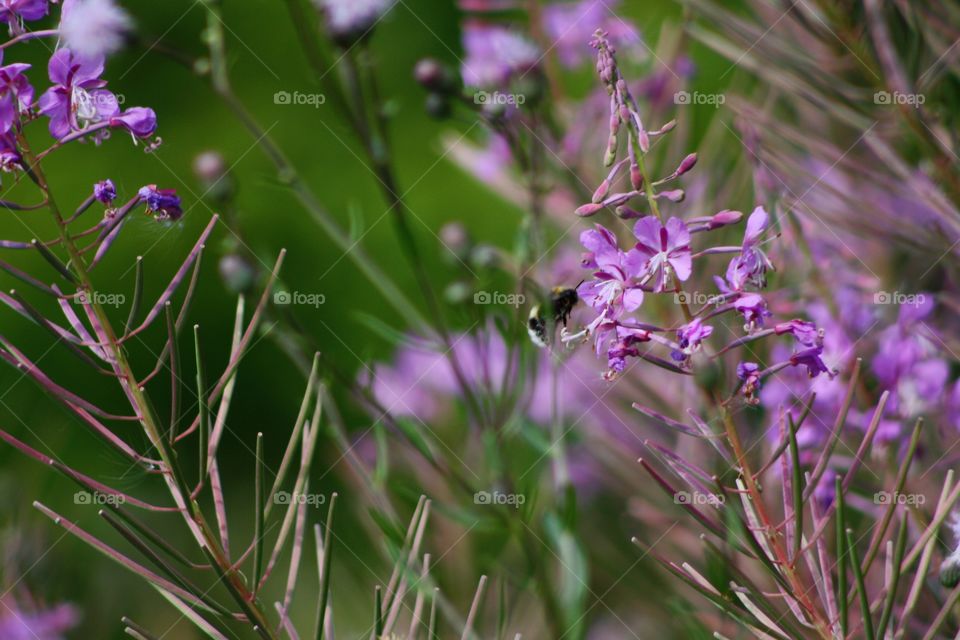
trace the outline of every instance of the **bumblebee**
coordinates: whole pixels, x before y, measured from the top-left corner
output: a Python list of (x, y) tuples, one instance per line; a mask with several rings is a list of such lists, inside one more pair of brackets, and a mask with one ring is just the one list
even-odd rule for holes
[(573, 310), (579, 301), (578, 295), (575, 289), (562, 287), (556, 287), (551, 290), (549, 305), (549, 313), (544, 310), (545, 305), (537, 304), (531, 308), (527, 323), (527, 328), (531, 341), (540, 348), (546, 348), (550, 344), (552, 329), (558, 324), (566, 325)]

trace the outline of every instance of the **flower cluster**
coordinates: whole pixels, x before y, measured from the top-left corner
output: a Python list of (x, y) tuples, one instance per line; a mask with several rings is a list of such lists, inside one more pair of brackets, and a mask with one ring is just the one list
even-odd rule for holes
[(52, 84), (35, 102), (35, 91), (26, 74), (31, 65), (17, 62), (0, 66), (0, 145), (3, 156), (3, 168), (8, 171), (20, 166), (16, 140), (23, 127), (38, 115), (47, 117), (50, 134), (61, 143), (87, 138), (99, 144), (108, 137), (111, 129), (122, 129), (131, 133), (135, 141), (151, 137), (156, 129), (156, 116), (151, 108), (138, 107), (123, 110), (116, 95), (107, 89), (107, 81), (103, 79), (105, 54), (117, 48), (129, 24), (129, 18), (109, 0), (66, 0), (63, 5), (60, 26), (57, 30), (30, 32), (25, 30), (24, 22), (40, 19), (49, 13), (47, 0), (6, 0), (0, 6), (0, 17), (9, 23), (19, 39), (48, 36), (61, 36), (61, 46), (52, 55), (48, 64), (48, 75)]
[[(592, 278), (583, 282), (577, 290), (582, 300), (596, 311), (596, 317), (581, 332), (564, 335), (565, 340), (593, 339), (597, 355), (606, 353), (609, 378), (623, 372), (629, 359), (638, 357), (683, 374), (693, 369), (692, 357), (715, 332), (714, 323), (721, 323), (726, 315), (742, 315), (744, 334), (710, 358), (763, 337), (792, 334), (797, 346), (783, 361), (764, 368), (754, 362), (742, 362), (736, 370), (744, 396), (755, 403), (764, 378), (787, 367), (803, 367), (810, 378), (833, 373), (822, 360), (824, 334), (811, 322), (798, 319), (782, 322), (767, 329), (767, 319), (772, 315), (762, 293), (773, 265), (762, 247), (770, 227), (770, 215), (759, 205), (748, 217), (743, 242), (738, 246), (708, 246), (694, 253), (692, 238), (738, 223), (744, 215), (730, 210), (684, 220), (677, 217), (664, 218), (657, 200), (682, 201), (685, 192), (679, 189), (657, 191), (658, 187), (679, 178), (695, 167), (697, 155), (689, 154), (668, 177), (651, 182), (644, 161), (652, 137), (667, 134), (674, 128), (672, 122), (654, 131), (645, 130), (636, 101), (618, 68), (614, 47), (603, 32), (598, 32), (593, 43), (598, 52), (598, 72), (609, 93), (609, 134), (604, 165), (612, 167), (590, 202), (576, 209), (579, 216), (592, 216), (605, 209), (614, 209), (621, 219), (635, 219), (630, 248), (622, 249), (614, 232), (599, 224), (581, 234), (584, 267), (592, 271)], [(695, 264), (714, 254), (733, 254), (724, 276), (713, 277), (718, 291), (696, 309), (682, 287), (693, 275)], [(670, 329), (643, 322), (635, 317), (647, 295), (669, 294), (683, 311), (683, 323)], [(643, 213), (630, 206), (633, 200), (644, 200), (650, 211)], [(655, 344), (668, 349), (670, 361), (654, 354)], [(620, 179), (627, 178), (626, 190), (615, 191)], [(627, 156), (617, 162), (621, 146), (626, 146)]]

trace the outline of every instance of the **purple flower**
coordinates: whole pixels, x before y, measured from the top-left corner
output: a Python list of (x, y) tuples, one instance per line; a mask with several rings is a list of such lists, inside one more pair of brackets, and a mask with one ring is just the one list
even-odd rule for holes
[[(9, 131), (20, 114), (26, 111), (34, 101), (34, 90), (23, 73), (32, 65), (20, 63), (15, 63), (0, 67), (0, 134), (4, 134)], [(2, 61), (2, 51), (0, 51), (0, 61)]]
[(582, 231), (580, 238), (581, 243), (588, 251), (582, 260), (585, 267), (596, 269), (593, 280), (586, 281), (577, 288), (578, 295), (588, 305), (598, 309), (609, 308), (615, 318), (622, 311), (632, 312), (642, 304), (644, 293), (635, 282), (643, 263), (643, 256), (635, 250), (624, 252), (619, 249), (614, 236), (609, 230), (598, 224), (595, 229)]
[(777, 335), (782, 335), (786, 333), (792, 333), (798, 342), (805, 346), (812, 347), (822, 342), (822, 337), (814, 323), (797, 319), (786, 322), (777, 324), (774, 328)]
[(155, 218), (159, 220), (178, 220), (182, 215), (181, 201), (174, 189), (157, 189), (156, 185), (149, 185), (140, 189), (138, 193), (142, 201), (146, 203), (147, 210), (155, 214)]
[[(641, 37), (635, 28), (615, 15), (619, 3), (614, 0), (583, 0), (576, 3), (553, 3), (544, 7), (543, 16), (544, 27), (549, 38), (554, 45), (561, 63), (568, 67), (578, 66), (591, 56), (589, 43), (598, 27), (606, 31), (611, 42), (619, 46), (639, 45)], [(633, 47), (633, 51), (641, 51), (640, 47)]]
[(465, 56), (461, 69), (464, 85), (481, 88), (501, 88), (506, 86), (512, 78), (536, 67), (542, 57), (539, 49), (532, 43), (517, 33), (504, 27), (489, 25), (479, 21), (473, 20), (465, 22), (463, 33)]
[(0, 638), (7, 640), (61, 640), (65, 637), (65, 633), (77, 624), (79, 617), (77, 610), (72, 605), (62, 604), (46, 611), (30, 613), (22, 612), (16, 605), (4, 605), (3, 613), (0, 617)]
[(73, 131), (81, 131), (90, 126), (110, 119), (120, 113), (118, 101), (112, 93), (103, 88), (107, 83), (100, 78), (104, 68), (104, 57), (82, 58), (68, 49), (60, 49), (51, 57), (48, 70), (50, 79), (55, 84), (42, 95), (39, 101), (40, 112), (50, 118), (49, 131), (56, 139), (62, 139)]
[(38, 20), (46, 16), (48, 12), (49, 8), (47, 0), (0, 0), (0, 20), (8, 23), (11, 34), (22, 33), (23, 29), (22, 22)]
[(762, 326), (764, 322), (764, 318), (772, 315), (767, 309), (765, 301), (759, 294), (753, 293), (741, 295), (734, 303), (734, 307), (738, 312), (742, 313), (746, 322), (749, 327), (757, 327)]
[(0, 169), (4, 172), (11, 172), (22, 169), (22, 158), (17, 147), (14, 138), (8, 133), (0, 135)]
[(918, 293), (916, 297), (916, 304), (904, 304), (900, 306), (897, 322), (883, 330), (878, 338), (879, 348), (872, 362), (872, 368), (880, 383), (888, 388), (894, 387), (900, 378), (908, 373), (918, 363), (936, 354), (938, 349), (928, 336), (932, 331), (926, 323), (934, 308), (933, 296), (927, 293)]
[(94, 58), (115, 52), (122, 46), (126, 32), (130, 30), (132, 22), (127, 13), (112, 0), (64, 0), (59, 31), (67, 48), (84, 57)]
[(825, 513), (832, 504), (836, 498), (836, 485), (835, 481), (837, 474), (835, 470), (828, 468), (824, 473), (819, 482), (814, 490), (813, 496), (817, 500), (821, 513)]
[(644, 271), (645, 275), (654, 277), (654, 291), (664, 291), (671, 274), (675, 274), (680, 281), (685, 281), (690, 277), (692, 269), (692, 255), (690, 247), (690, 233), (684, 222), (678, 218), (671, 218), (664, 227), (656, 217), (648, 216), (637, 221), (634, 228), (634, 234), (638, 240), (636, 250), (645, 258)]
[(740, 362), (736, 368), (737, 377), (743, 382), (742, 389), (743, 394), (751, 404), (755, 404), (759, 402), (756, 396), (761, 387), (760, 372), (760, 368), (758, 364), (751, 362)]
[(111, 204), (116, 197), (117, 193), (114, 183), (109, 179), (107, 179), (94, 184), (94, 197), (101, 202), (107, 205)]
[(126, 129), (136, 138), (146, 138), (150, 136), (155, 132), (157, 125), (157, 118), (155, 113), (152, 109), (144, 107), (133, 107), (126, 110), (121, 114), (111, 118), (109, 123), (112, 128), (122, 127)]
[(726, 277), (732, 288), (739, 291), (743, 289), (746, 284), (751, 284), (759, 289), (766, 286), (766, 272), (774, 267), (766, 255), (759, 247), (760, 238), (769, 226), (769, 217), (764, 208), (757, 206), (748, 219), (740, 255), (733, 259), (728, 266)]
[(624, 371), (627, 357), (637, 357), (640, 353), (635, 345), (650, 341), (652, 335), (645, 330), (617, 325), (616, 330), (616, 339), (607, 351), (609, 373), (605, 376), (609, 379)]
[(691, 354), (699, 349), (703, 341), (709, 337), (713, 331), (713, 326), (703, 324), (700, 318), (695, 318), (677, 330), (677, 335), (678, 343), (681, 350), (672, 352), (671, 356), (679, 362), (686, 360)]
[(794, 353), (790, 358), (790, 364), (793, 366), (806, 366), (809, 378), (816, 378), (820, 373), (827, 373), (831, 378), (835, 374), (826, 366), (821, 357), (823, 350), (823, 346), (816, 346)]
[(360, 38), (372, 29), (393, 3), (388, 0), (314, 0), (317, 5), (326, 12), (327, 26), (333, 36), (342, 41), (352, 41)]

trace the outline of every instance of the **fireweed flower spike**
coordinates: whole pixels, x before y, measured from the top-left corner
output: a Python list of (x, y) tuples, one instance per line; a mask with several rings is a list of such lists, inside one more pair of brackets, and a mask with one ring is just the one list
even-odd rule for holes
[[(758, 404), (761, 380), (794, 367), (803, 367), (811, 378), (823, 373), (835, 374), (822, 360), (823, 334), (813, 322), (799, 319), (778, 323), (774, 329), (762, 329), (767, 318), (773, 316), (761, 294), (747, 289), (763, 289), (766, 285), (765, 274), (774, 267), (760, 246), (769, 225), (769, 215), (758, 205), (749, 217), (741, 246), (711, 246), (694, 253), (691, 246), (693, 232), (703, 239), (710, 232), (742, 221), (742, 213), (725, 209), (711, 216), (691, 218), (689, 224), (679, 217), (662, 218), (655, 201), (661, 196), (681, 202), (683, 190), (656, 192), (656, 187), (692, 172), (698, 161), (697, 153), (688, 153), (673, 172), (661, 180), (650, 181), (644, 161), (650, 133), (643, 128), (638, 106), (618, 68), (615, 52), (604, 33), (598, 32), (593, 42), (598, 58), (597, 69), (610, 97), (610, 138), (604, 164), (611, 167), (589, 203), (575, 212), (582, 216), (593, 215), (606, 208), (616, 208), (621, 218), (639, 217), (632, 228), (636, 244), (623, 252), (614, 234), (601, 225), (582, 233), (579, 240), (586, 250), (581, 264), (594, 274), (578, 288), (579, 297), (598, 314), (577, 333), (561, 333), (566, 343), (592, 338), (597, 355), (606, 353), (608, 368), (603, 377), (612, 379), (623, 372), (630, 358), (639, 358), (676, 373), (696, 374), (693, 356), (715, 333), (713, 324), (706, 321), (731, 313), (742, 315), (744, 333), (704, 361), (714, 360), (728, 351), (765, 338), (792, 334), (800, 348), (778, 364), (762, 370), (758, 363), (742, 363), (737, 367), (740, 389), (749, 404)], [(695, 267), (716, 254), (736, 254), (728, 266), (726, 279), (713, 274), (721, 293), (699, 309), (694, 309), (680, 285), (693, 279)], [(678, 308), (683, 308), (683, 319), (667, 330), (635, 319), (648, 295), (675, 295)], [(630, 207), (630, 201), (644, 197), (651, 210), (647, 216)], [(624, 137), (627, 157), (615, 159)], [(620, 180), (630, 183), (627, 191), (615, 192)], [(672, 122), (655, 133), (665, 135), (675, 128)], [(656, 354), (666, 347), (669, 359)], [(676, 334), (675, 343), (668, 335)]]

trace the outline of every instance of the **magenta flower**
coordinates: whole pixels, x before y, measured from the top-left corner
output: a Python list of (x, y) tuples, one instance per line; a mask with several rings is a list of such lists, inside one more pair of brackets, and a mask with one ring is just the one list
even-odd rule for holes
[(584, 256), (583, 263), (585, 267), (596, 269), (593, 280), (586, 281), (578, 287), (578, 295), (587, 305), (600, 309), (609, 308), (613, 317), (618, 316), (622, 311), (633, 312), (642, 304), (644, 293), (635, 280), (640, 273), (643, 263), (643, 255), (632, 249), (627, 252), (621, 251), (612, 232), (598, 224), (595, 229), (582, 231), (580, 238), (581, 243), (588, 251)]
[(464, 24), (463, 39), (465, 55), (461, 71), (464, 85), (481, 88), (501, 88), (506, 86), (512, 78), (536, 67), (541, 59), (541, 53), (535, 45), (514, 31), (500, 26), (493, 26), (477, 21), (469, 21)]
[(47, 0), (0, 0), (0, 21), (7, 22), (9, 26), (11, 34), (23, 33), (23, 28), (22, 23), (25, 21), (32, 21), (41, 19), (47, 15), (49, 8)]
[(636, 357), (641, 354), (635, 345), (651, 341), (651, 334), (645, 330), (617, 325), (616, 330), (616, 340), (607, 351), (609, 372), (606, 377), (611, 377), (624, 371), (627, 357)]
[(671, 354), (674, 360), (681, 362), (687, 360), (691, 354), (699, 349), (703, 341), (707, 339), (713, 332), (713, 327), (709, 325), (703, 324), (700, 318), (695, 318), (688, 323), (684, 325), (677, 330), (677, 337), (680, 350), (674, 350)]
[(654, 277), (654, 291), (663, 292), (672, 273), (682, 282), (690, 277), (692, 269), (692, 255), (690, 247), (690, 233), (684, 222), (678, 218), (671, 218), (664, 227), (656, 217), (648, 216), (637, 221), (634, 228), (634, 233), (638, 241), (635, 248), (645, 259), (643, 270), (645, 275)]
[(740, 362), (737, 367), (736, 373), (738, 378), (742, 381), (742, 392), (747, 399), (752, 404), (757, 404), (759, 401), (756, 396), (761, 387), (760, 368), (758, 364), (751, 362)]
[(582, 0), (576, 3), (551, 3), (544, 7), (543, 14), (544, 27), (550, 40), (554, 45), (561, 63), (568, 67), (578, 66), (591, 56), (590, 42), (597, 28), (603, 29), (612, 43), (620, 47), (633, 47), (633, 51), (641, 51), (637, 46), (641, 41), (638, 31), (615, 14), (619, 4), (616, 0)]
[[(32, 65), (21, 63), (15, 63), (0, 67), (0, 134), (4, 134), (9, 131), (20, 114), (26, 111), (34, 101), (34, 90), (23, 73)], [(2, 61), (2, 51), (0, 51), (0, 61)]]
[(146, 205), (149, 212), (153, 213), (156, 220), (178, 220), (183, 214), (181, 206), (181, 201), (174, 189), (159, 189), (154, 185), (149, 185), (140, 189), (138, 193), (141, 199)]
[(109, 122), (110, 126), (116, 128), (121, 127), (126, 129), (136, 138), (146, 138), (151, 136), (156, 131), (157, 125), (157, 118), (155, 113), (152, 109), (144, 107), (133, 107), (126, 110), (121, 114), (112, 117)]
[(114, 183), (109, 179), (107, 179), (94, 184), (94, 198), (107, 205), (111, 204), (116, 197), (117, 193)]
[(14, 605), (4, 605), (4, 613), (0, 615), (0, 638), (7, 640), (61, 640), (66, 637), (65, 633), (75, 627), (79, 619), (79, 613), (72, 605), (62, 604), (48, 610), (29, 613), (22, 611)]
[(823, 350), (823, 346), (816, 346), (794, 353), (790, 358), (790, 364), (793, 366), (806, 366), (809, 378), (816, 378), (820, 373), (827, 373), (831, 378), (835, 374), (826, 366), (821, 357)]
[(814, 323), (797, 319), (786, 322), (777, 324), (774, 328), (776, 334), (781, 335), (788, 333), (792, 333), (798, 342), (805, 346), (812, 347), (822, 342), (822, 338), (817, 327)]
[(104, 69), (104, 57), (81, 58), (68, 49), (60, 49), (51, 57), (48, 68), (50, 80), (55, 84), (42, 95), (39, 102), (40, 112), (50, 118), (49, 128), (51, 135), (58, 139), (62, 139), (73, 131), (81, 131), (94, 124), (109, 120), (120, 113), (118, 101), (112, 93), (104, 89), (106, 82), (100, 78)]
[(333, 36), (344, 45), (362, 37), (375, 26), (381, 18), (394, 4), (388, 0), (313, 0), (317, 5), (325, 11), (327, 20), (327, 26)]
[(766, 272), (774, 267), (764, 252), (759, 248), (760, 238), (769, 226), (769, 218), (767, 213), (762, 207), (757, 206), (748, 219), (743, 243), (740, 255), (732, 260), (728, 267), (726, 278), (733, 289), (741, 291), (747, 283), (761, 289), (766, 286)]
[(8, 133), (0, 135), (0, 170), (7, 173), (22, 169), (22, 158), (17, 147), (14, 138)]
[(759, 294), (753, 293), (741, 295), (734, 303), (734, 307), (738, 312), (742, 313), (748, 326), (755, 327), (762, 326), (764, 322), (764, 318), (772, 315), (767, 309), (765, 301)]

